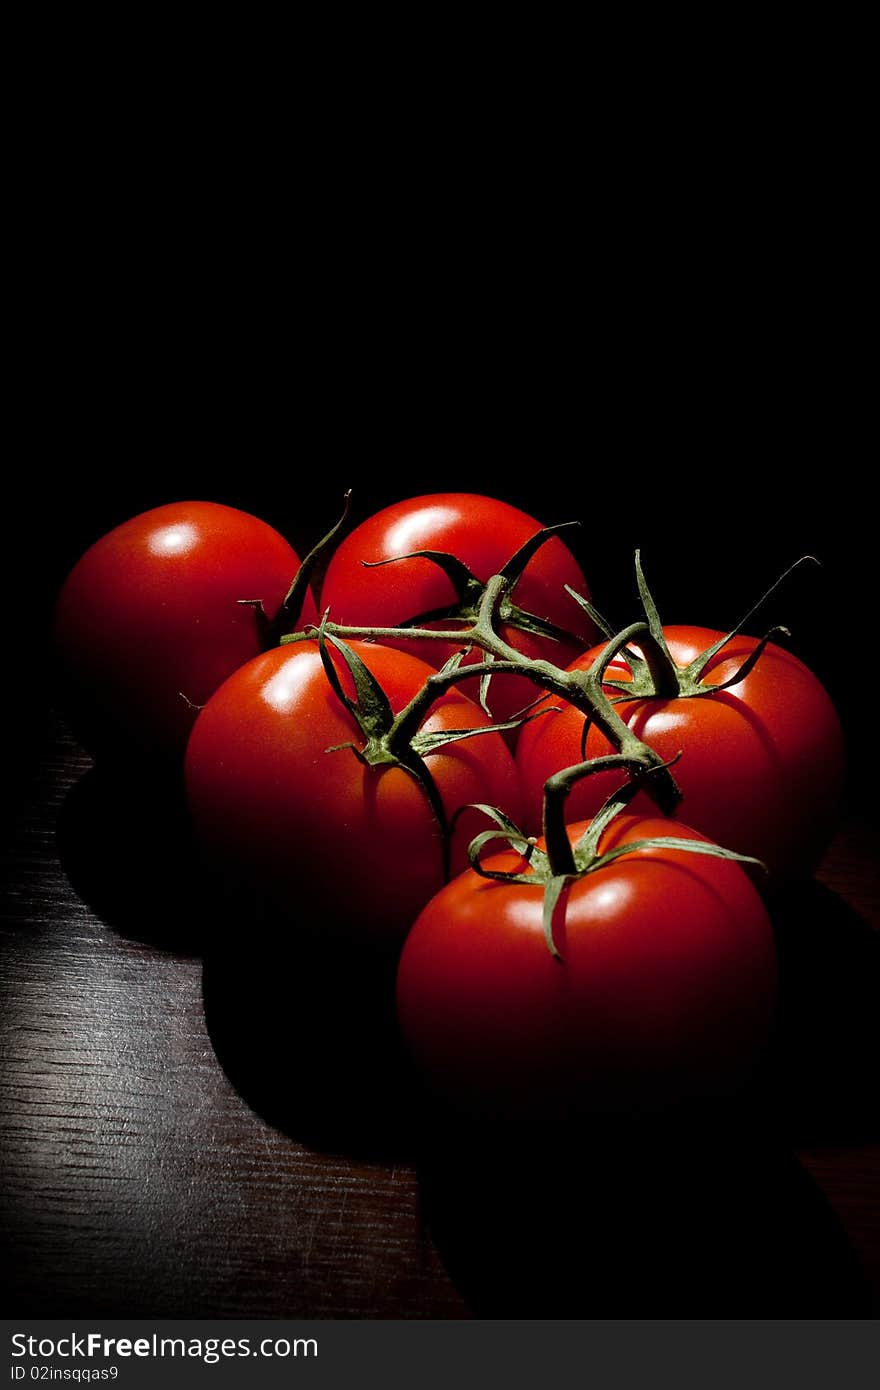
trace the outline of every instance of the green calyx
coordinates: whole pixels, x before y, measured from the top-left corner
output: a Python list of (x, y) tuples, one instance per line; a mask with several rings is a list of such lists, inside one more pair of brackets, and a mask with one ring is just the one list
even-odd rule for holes
[(261, 599), (238, 599), (239, 604), (254, 608), (262, 649), (268, 650), (284, 641), (284, 636), (294, 630), (299, 621), (311, 578), (320, 559), (332, 544), (348, 518), (353, 490), (349, 489), (344, 495), (342, 513), (335, 525), (320, 539), (304, 558), (274, 618), (268, 617)]
[[(603, 687), (602, 677), (609, 663), (630, 641), (649, 631), (647, 623), (634, 623), (609, 640), (600, 658), (589, 671), (563, 669), (544, 659), (531, 659), (510, 645), (499, 630), (499, 615), (521, 568), (547, 535), (538, 532), (507, 566), (507, 571), (491, 577), (484, 586), (475, 620), (460, 628), (359, 626), (333, 623), (326, 612), (319, 630), (324, 639), (398, 640), (405, 637), (451, 643), (464, 650), (453, 658), (454, 668), (447, 667), (431, 676), (413, 708), (423, 713), (442, 690), (465, 679), (480, 678), (480, 701), (487, 713), (486, 698), (488, 682), (496, 674), (520, 674), (538, 687), (540, 701), (547, 693), (576, 707), (601, 730), (616, 749), (655, 773), (646, 786), (661, 811), (670, 815), (681, 799), (681, 792), (659, 755), (641, 740), (624, 724)], [(282, 644), (313, 640), (315, 628), (283, 636)], [(388, 728), (368, 720), (360, 725), (368, 740), (377, 730), (384, 736)], [(498, 730), (517, 727), (533, 706), (527, 706), (514, 720), (491, 726)], [(460, 666), (464, 654), (475, 648), (482, 652), (482, 661)], [(386, 746), (371, 755), (388, 762)], [(402, 711), (399, 720), (403, 723), (409, 711)], [(399, 749), (395, 749), (400, 763), (405, 761)], [(417, 731), (413, 720), (410, 725), (411, 736)]]
[[(370, 767), (400, 767), (417, 782), (427, 799), (441, 834), (444, 880), (448, 878), (451, 828), (438, 788), (425, 759), (447, 745), (488, 733), (501, 733), (518, 727), (532, 716), (525, 713), (507, 721), (467, 728), (427, 731), (420, 729), (433, 703), (445, 693), (457, 679), (464, 652), (456, 652), (440, 671), (433, 674), (403, 709), (396, 716), (380, 683), (354, 649), (327, 630), (326, 613), (316, 632), (323, 667), (332, 690), (357, 723), (364, 740), (361, 746), (352, 741), (327, 748), (327, 754), (349, 749), (359, 761)], [(329, 648), (334, 648), (341, 656), (352, 678), (355, 692), (353, 699), (345, 690)]]
[[(702, 652), (684, 668), (676, 663), (668, 647), (656, 604), (645, 579), (638, 549), (635, 555), (636, 577), (644, 619), (639, 630), (639, 651), (628, 644), (618, 648), (632, 674), (632, 679), (627, 681), (604, 677), (603, 686), (620, 691), (614, 702), (644, 698), (703, 698), (716, 694), (740, 683), (754, 668), (768, 644), (777, 637), (790, 637), (789, 629), (775, 625), (763, 637), (733, 675), (723, 682), (712, 683), (703, 679), (704, 672), (716, 655), (734, 638), (769, 597), (798, 566), (808, 562), (817, 563), (813, 556), (803, 556), (788, 568), (761, 597), (737, 625)], [(604, 636), (612, 638), (612, 628), (594, 606), (567, 585), (568, 592), (590, 616)]]
[[(590, 669), (560, 668), (544, 658), (531, 659), (508, 642), (501, 628), (509, 625), (563, 642), (571, 635), (517, 606), (511, 596), (533, 554), (565, 525), (536, 532), (497, 575), (482, 584), (460, 560), (442, 552), (420, 551), (376, 563), (384, 565), (419, 558), (438, 564), (453, 585), (457, 602), (416, 616), (399, 626), (336, 624), (325, 614), (319, 626), (281, 636), (282, 644), (317, 640), (330, 687), (356, 722), (364, 742), (348, 742), (326, 752), (348, 749), (366, 766), (399, 766), (419, 783), (441, 832), (445, 874), (448, 878), (451, 825), (426, 760), (445, 745), (488, 732), (503, 732), (558, 707), (545, 703), (548, 694), (584, 714), (584, 748), (588, 727), (595, 725), (617, 751), (609, 756), (581, 762), (552, 776), (545, 785), (543, 850), (498, 808), (478, 804), (496, 826), (475, 837), (468, 848), (472, 868), (485, 877), (543, 889), (543, 923), (547, 947), (554, 960), (562, 959), (554, 937), (554, 920), (567, 886), (627, 855), (663, 848), (758, 865), (760, 861), (707, 842), (670, 835), (633, 841), (599, 852), (599, 842), (612, 820), (643, 789), (665, 815), (673, 814), (682, 794), (670, 770), (677, 759), (667, 762), (628, 727), (614, 706), (622, 700), (710, 696), (744, 680), (774, 636), (787, 633), (785, 628), (772, 628), (730, 679), (714, 685), (702, 680), (709, 663), (741, 630), (765, 600), (808, 555), (790, 567), (736, 627), (683, 668), (674, 662), (636, 551), (635, 566), (643, 618), (616, 633), (588, 600), (565, 586), (608, 640)], [(421, 728), (434, 702), (452, 686), (478, 678), (483, 708), (491, 677), (503, 673), (524, 676), (537, 687), (538, 699), (512, 719), (473, 728), (428, 732)], [(382, 688), (348, 642), (352, 639), (376, 642), (410, 639), (450, 643), (458, 649), (440, 670), (432, 673), (406, 707), (395, 715)], [(607, 801), (576, 843), (570, 843), (562, 809), (574, 784), (585, 776), (618, 768), (629, 780)], [(482, 850), (499, 838), (521, 853), (526, 868), (518, 871), (488, 870), (481, 863)], [(631, 682), (608, 677), (608, 668), (621, 655), (633, 673)], [(344, 660), (354, 686), (354, 698), (343, 687), (331, 648)], [(480, 651), (482, 660), (464, 662), (473, 650)]]
[[(706, 855), (765, 868), (761, 861), (706, 841), (673, 836), (646, 837), (599, 851), (599, 841), (611, 823), (659, 769), (647, 769), (639, 759), (616, 754), (573, 766), (553, 775), (544, 786), (544, 827), (545, 849), (539, 848), (534, 838), (528, 837), (497, 808), (481, 804), (476, 807), (491, 818), (498, 828), (481, 832), (470, 843), (468, 853), (471, 867), (482, 876), (501, 882), (523, 884), (543, 889), (543, 926), (546, 945), (552, 957), (562, 964), (562, 957), (555, 940), (554, 925), (562, 894), (568, 885), (608, 866), (622, 856), (660, 847)], [(575, 783), (588, 775), (616, 769), (627, 772), (631, 779), (608, 798), (580, 838), (572, 845), (564, 820), (564, 804)], [(482, 851), (490, 842), (501, 840), (522, 854), (528, 868), (524, 871), (489, 870), (481, 862)]]
[[(429, 560), (444, 572), (455, 590), (456, 598), (451, 604), (417, 614), (402, 624), (404, 628), (419, 627), (428, 622), (441, 621), (461, 622), (470, 625), (477, 621), (488, 585), (476, 577), (462, 561), (448, 553), (429, 550), (420, 550), (376, 562), (361, 561), (365, 568), (374, 568), (418, 558)], [(576, 637), (542, 617), (523, 609), (513, 602), (512, 593), (534, 555), (549, 539), (580, 523), (568, 522), (539, 530), (514, 554), (499, 573), (505, 581), (505, 591), (497, 609), (497, 618), (509, 627), (561, 642), (575, 643)]]

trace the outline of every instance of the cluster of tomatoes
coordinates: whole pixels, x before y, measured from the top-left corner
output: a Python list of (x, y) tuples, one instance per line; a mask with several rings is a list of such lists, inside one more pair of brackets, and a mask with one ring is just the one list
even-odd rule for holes
[[(285, 930), (294, 930), (302, 882), (313, 885), (324, 932), (358, 937), (398, 957), (397, 1013), (404, 1040), (429, 1086), (462, 1105), (641, 1109), (738, 1088), (766, 1044), (775, 1012), (776, 968), (772, 928), (754, 877), (737, 858), (707, 852), (706, 841), (763, 862), (772, 881), (811, 873), (832, 832), (843, 775), (842, 737), (835, 710), (817, 679), (779, 645), (695, 628), (658, 628), (638, 641), (605, 652), (604, 698), (635, 737), (674, 768), (682, 799), (674, 820), (660, 814), (644, 783), (613, 803), (627, 776), (614, 766), (574, 781), (564, 800), (569, 844), (591, 844), (557, 873), (541, 837), (545, 784), (561, 770), (615, 754), (606, 723), (541, 686), (548, 672), (587, 673), (603, 653), (583, 573), (558, 533), (529, 549), (541, 523), (499, 500), (445, 493), (395, 504), (350, 531), (326, 566), (318, 604), (298, 575), (300, 559), (278, 533), (257, 518), (218, 503), (174, 503), (137, 516), (98, 541), (75, 566), (58, 597), (56, 635), (75, 726), (99, 758), (123, 747), (183, 769), (192, 822), (210, 860), (271, 902)], [(488, 580), (510, 575), (492, 626), (511, 657), (492, 675), (492, 653), (450, 634), (473, 634)], [(507, 842), (484, 857), (492, 834)]]

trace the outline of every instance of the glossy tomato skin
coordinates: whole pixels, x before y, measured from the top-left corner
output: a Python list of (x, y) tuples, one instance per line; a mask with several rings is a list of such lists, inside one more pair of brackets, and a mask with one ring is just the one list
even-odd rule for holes
[[(187, 794), (197, 833), (212, 855), (291, 917), (307, 917), (312, 907), (322, 929), (338, 931), (395, 949), (423, 905), (443, 883), (442, 839), (424, 790), (409, 773), (396, 766), (365, 767), (350, 749), (327, 750), (352, 740), (360, 749), (365, 743), (356, 723), (329, 686), (316, 643), (306, 641), (267, 652), (236, 672), (219, 690), (199, 716), (188, 745), (185, 766)], [(465, 803), (490, 801), (520, 811), (519, 784), (513, 760), (500, 734), (491, 733), (446, 746), (426, 759), (449, 818)], [(376, 644), (350, 643), (382, 685), (395, 713), (413, 697), (433, 670), (415, 658)], [(435, 705), (421, 727), (427, 731), (485, 726), (489, 721), (479, 708), (454, 688)], [(480, 812), (466, 812), (460, 817), (452, 844), (454, 872), (465, 866), (468, 840), (483, 826)], [(339, 655), (333, 660), (350, 695), (354, 687)]]
[[(75, 721), (84, 742), (98, 753), (135, 746), (150, 753), (179, 759), (200, 707), (232, 672), (263, 649), (255, 610), (238, 601), (260, 599), (268, 617), (274, 617), (299, 567), (299, 557), (278, 532), (254, 516), (218, 503), (182, 502), (160, 506), (128, 520), (97, 541), (78, 561), (61, 590), (55, 612), (55, 636)], [(304, 605), (303, 621), (312, 621), (317, 612), (310, 593)]]
[[(403, 1038), (429, 1088), (453, 1107), (529, 1118), (587, 1112), (637, 1113), (732, 1094), (744, 1085), (768, 1042), (775, 1008), (776, 960), (771, 925), (756, 890), (738, 864), (682, 851), (655, 849), (628, 856), (571, 884), (556, 909), (554, 936), (563, 960), (552, 958), (543, 939), (541, 887), (488, 881), (469, 869), (448, 885), (424, 908), (406, 941), (398, 968), (397, 1009)], [(668, 819), (621, 816), (606, 830), (600, 849), (657, 834), (702, 839), (688, 828)], [(484, 861), (491, 870), (522, 867), (518, 854), (507, 851)], [(586, 826), (581, 822), (568, 829), (573, 842)]]
[[(685, 796), (676, 814), (718, 844), (763, 860), (775, 880), (807, 876), (814, 870), (833, 833), (843, 788), (844, 750), (841, 726), (829, 697), (817, 678), (791, 653), (770, 643), (747, 678), (723, 692), (705, 697), (624, 701), (615, 707), (630, 728), (666, 760), (683, 753), (673, 772)], [(548, 712), (523, 730), (516, 750), (526, 807), (526, 824), (535, 831), (540, 827), (543, 783), (554, 771), (580, 761), (583, 716), (570, 705), (558, 713)], [(611, 773), (583, 779), (572, 791), (566, 812), (573, 817), (592, 816), (621, 779)], [(672, 626), (663, 629), (673, 658), (680, 667), (686, 665), (722, 634), (702, 628)], [(755, 638), (735, 637), (712, 661), (702, 679), (711, 685), (733, 676), (756, 645)], [(591, 726), (586, 744), (587, 759), (613, 752), (604, 736)], [(570, 669), (589, 669), (601, 648), (586, 652)], [(607, 672), (615, 679), (630, 679), (629, 669), (618, 659)], [(649, 813), (653, 805), (644, 793), (632, 803), (633, 810)]]
[[(413, 498), (388, 507), (363, 522), (339, 546), (329, 566), (321, 592), (322, 609), (329, 605), (333, 621), (355, 625), (392, 626), (455, 601), (455, 592), (447, 576), (431, 561), (415, 558), (369, 570), (362, 562), (380, 561), (423, 549), (454, 554), (483, 582), (499, 571), (523, 544), (541, 528), (542, 523), (504, 502), (472, 494), (442, 493)], [(555, 536), (534, 555), (512, 595), (516, 604), (572, 634), (573, 641), (564, 643), (501, 626), (502, 635), (520, 652), (564, 666), (596, 635), (591, 622), (565, 589), (565, 584), (588, 596), (584, 574), (563, 541)], [(488, 704), (497, 719), (506, 719), (537, 698), (537, 688), (526, 678), (504, 675), (493, 678)], [(426, 641), (394, 643), (438, 668), (456, 648), (442, 643)], [(476, 686), (465, 685), (466, 692), (476, 699)]]

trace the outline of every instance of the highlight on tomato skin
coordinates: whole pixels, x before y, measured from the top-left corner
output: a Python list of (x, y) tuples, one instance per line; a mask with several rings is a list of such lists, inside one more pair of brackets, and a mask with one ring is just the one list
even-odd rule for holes
[[(226, 680), (198, 717), (184, 759), (187, 795), (196, 831), (212, 860), (269, 900), (285, 931), (296, 925), (372, 943), (380, 950), (396, 951), (420, 909), (445, 881), (441, 830), (423, 786), (402, 766), (364, 766), (348, 743), (361, 747), (365, 741), (355, 719), (330, 687), (316, 640), (280, 647), (254, 659)], [(424, 757), (449, 822), (468, 803), (489, 801), (520, 808), (519, 783), (513, 759), (500, 733), (490, 732), (447, 745)], [(378, 643), (348, 643), (380, 683), (395, 714), (400, 712), (434, 672), (418, 659)], [(455, 686), (432, 705), (420, 732), (487, 727), (491, 720)], [(453, 873), (465, 867), (468, 841), (483, 824), (479, 811), (468, 811), (457, 818), (450, 848)], [(348, 696), (355, 694), (352, 678), (338, 651), (330, 656)]]
[[(523, 1118), (584, 1113), (651, 1113), (679, 1104), (733, 1096), (746, 1086), (768, 1043), (776, 1008), (776, 957), (771, 923), (755, 887), (738, 863), (677, 850), (653, 849), (625, 856), (569, 884), (558, 904), (554, 931), (562, 960), (552, 958), (543, 935), (541, 888), (486, 879), (469, 869), (443, 888), (422, 911), (407, 938), (398, 967), (397, 1012), (403, 1039), (428, 1090), (455, 1109)], [(664, 818), (621, 815), (606, 829), (599, 850), (654, 835), (704, 839), (690, 828)], [(523, 858), (513, 849), (486, 859), (488, 869), (522, 869)], [(585, 822), (568, 827), (572, 844), (587, 827)]]
[[(366, 519), (341, 542), (328, 567), (321, 591), (321, 608), (329, 608), (333, 621), (353, 625), (398, 626), (422, 614), (452, 604), (456, 595), (451, 581), (436, 564), (425, 558), (402, 559), (373, 568), (368, 565), (426, 549), (455, 555), (483, 583), (500, 570), (529, 539), (542, 529), (542, 523), (504, 501), (466, 493), (438, 493), (399, 501)], [(500, 633), (518, 650), (532, 658), (543, 658), (563, 667), (596, 636), (592, 622), (566, 591), (566, 584), (588, 597), (589, 588), (579, 565), (563, 540), (555, 535), (531, 559), (512, 595), (517, 605), (572, 635), (570, 640), (555, 640), (501, 624)], [(494, 718), (506, 719), (532, 702), (537, 688), (525, 677), (502, 675), (493, 678), (489, 704)], [(389, 643), (439, 668), (455, 648), (439, 642), (393, 639)]]
[[(764, 861), (773, 881), (806, 877), (813, 873), (835, 830), (843, 792), (845, 769), (843, 734), (835, 708), (820, 682), (792, 652), (770, 642), (744, 680), (722, 692), (700, 697), (644, 698), (615, 704), (616, 711), (635, 734), (668, 761), (681, 754), (673, 773), (684, 795), (677, 814), (690, 825), (723, 846)], [(543, 784), (558, 768), (614, 751), (603, 735), (592, 725), (582, 751), (584, 716), (571, 705), (560, 710), (558, 700), (548, 699), (545, 706), (557, 706), (522, 729), (516, 752), (525, 802), (526, 827), (535, 833), (540, 829)], [(668, 626), (663, 629), (673, 660), (683, 668), (722, 636), (720, 632), (688, 626)], [(700, 681), (716, 685), (733, 676), (757, 645), (756, 638), (735, 636), (710, 662)], [(580, 782), (572, 791), (567, 812), (571, 817), (593, 816), (615, 784), (607, 773)], [(632, 675), (622, 656), (608, 666), (607, 678), (628, 682)], [(572, 663), (569, 670), (589, 670), (602, 650), (595, 646)], [(648, 814), (652, 803), (644, 793), (631, 806)], [(606, 686), (608, 695), (619, 698), (621, 691)]]
[[(199, 709), (232, 672), (261, 651), (264, 645), (258, 613), (241, 600), (259, 600), (266, 618), (274, 619), (300, 566), (299, 557), (285, 539), (264, 521), (231, 507), (211, 502), (178, 502), (157, 507), (126, 521), (92, 544), (67, 577), (55, 606), (54, 636), (72, 719), (83, 742), (96, 754), (135, 748), (148, 755), (179, 760)], [(305, 596), (302, 621), (314, 621), (317, 613), (310, 593)]]

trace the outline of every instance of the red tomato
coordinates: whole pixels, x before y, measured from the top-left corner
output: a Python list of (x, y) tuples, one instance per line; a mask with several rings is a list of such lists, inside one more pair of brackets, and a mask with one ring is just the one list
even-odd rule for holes
[[(363, 522), (339, 546), (328, 568), (321, 594), (322, 609), (329, 605), (333, 622), (355, 625), (393, 626), (456, 601), (452, 582), (432, 561), (418, 558), (370, 569), (361, 563), (379, 561), (421, 550), (446, 551), (462, 561), (482, 583), (500, 570), (529, 538), (541, 529), (541, 523), (506, 503), (477, 495), (450, 493), (419, 497), (391, 505)], [(517, 606), (572, 634), (575, 640), (566, 643), (501, 625), (501, 635), (520, 652), (565, 666), (586, 643), (595, 640), (595, 630), (583, 611), (565, 591), (565, 584), (588, 596), (584, 575), (565, 544), (555, 536), (537, 551), (511, 595)], [(504, 720), (534, 700), (538, 692), (534, 684), (523, 677), (503, 675), (493, 678), (487, 702), (495, 719)], [(438, 668), (456, 648), (440, 642), (393, 642)], [(482, 660), (482, 652), (475, 651), (471, 660)], [(439, 622), (430, 625), (456, 627), (454, 623)]]
[[(685, 796), (676, 814), (721, 846), (762, 859), (774, 876), (788, 877), (812, 873), (833, 832), (843, 785), (844, 759), (842, 731), (834, 708), (822, 685), (794, 655), (770, 643), (750, 673), (738, 684), (713, 696), (628, 700), (614, 707), (631, 729), (666, 760), (683, 751), (673, 773)], [(571, 705), (558, 713), (548, 712), (523, 729), (516, 752), (526, 806), (526, 826), (540, 828), (543, 784), (552, 773), (580, 761), (584, 716)], [(566, 814), (591, 817), (621, 779), (614, 774), (600, 774), (579, 782), (571, 793)], [(663, 629), (672, 656), (678, 666), (685, 666), (722, 635), (702, 628), (671, 626)], [(719, 684), (734, 674), (757, 644), (753, 638), (738, 635), (711, 660), (700, 681), (704, 684)], [(591, 758), (612, 752), (605, 737), (591, 726), (584, 756)], [(631, 680), (630, 670), (619, 657), (607, 671), (616, 680)], [(602, 649), (597, 647), (581, 656), (569, 669), (588, 669)], [(649, 813), (653, 805), (645, 793), (632, 802), (632, 810)]]
[[(232, 672), (263, 649), (256, 611), (238, 601), (260, 599), (269, 619), (276, 614), (300, 565), (295, 551), (272, 527), (247, 513), (216, 503), (182, 502), (158, 507), (123, 523), (95, 543), (77, 563), (64, 584), (57, 604), (55, 626), (57, 645), (70, 683), (74, 716), (86, 742), (98, 750), (122, 742), (173, 755), (181, 754), (198, 710)], [(313, 599), (307, 594), (302, 622), (312, 621), (316, 615)]]
[[(331, 689), (315, 641), (271, 650), (240, 669), (219, 689), (198, 718), (188, 746), (185, 767), (188, 799), (198, 834), (211, 853), (291, 915), (315, 913), (355, 934), (396, 946), (423, 905), (443, 883), (442, 838), (425, 791), (410, 773), (397, 766), (365, 767), (350, 749), (327, 750), (349, 741), (365, 744), (355, 720)], [(449, 818), (465, 803), (484, 801), (518, 809), (520, 801), (515, 765), (500, 734), (490, 733), (448, 745), (425, 759)], [(376, 644), (350, 643), (383, 688), (395, 714), (406, 705), (433, 671), (413, 657)], [(486, 726), (490, 722), (479, 708), (454, 688), (435, 704), (420, 731)], [(452, 845), (453, 869), (464, 866), (469, 838), (484, 825), (478, 812), (467, 812), (459, 819)], [(331, 653), (349, 697), (355, 687), (340, 655)]]
[[(627, 855), (569, 884), (557, 905), (553, 931), (562, 960), (551, 957), (543, 935), (541, 886), (497, 882), (468, 870), (442, 889), (421, 912), (405, 943), (398, 969), (397, 1006), (402, 1035), (430, 1088), (456, 1106), (532, 1116), (535, 1111), (557, 1116), (581, 1110), (635, 1111), (726, 1094), (741, 1087), (768, 1039), (775, 1006), (776, 962), (771, 925), (755, 888), (737, 863), (679, 850), (652, 849)], [(674, 820), (623, 815), (610, 824), (599, 844), (600, 853), (624, 842), (659, 835), (703, 839)], [(488, 870), (521, 870), (524, 862), (516, 852), (506, 851), (485, 861)], [(568, 827), (572, 844), (587, 826)]]

